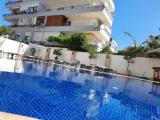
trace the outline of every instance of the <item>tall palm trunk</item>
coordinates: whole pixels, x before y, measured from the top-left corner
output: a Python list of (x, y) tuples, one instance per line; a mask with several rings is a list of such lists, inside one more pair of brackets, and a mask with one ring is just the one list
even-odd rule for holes
[(130, 64), (130, 60), (128, 60), (127, 68), (127, 72), (128, 76), (130, 72), (129, 70)]

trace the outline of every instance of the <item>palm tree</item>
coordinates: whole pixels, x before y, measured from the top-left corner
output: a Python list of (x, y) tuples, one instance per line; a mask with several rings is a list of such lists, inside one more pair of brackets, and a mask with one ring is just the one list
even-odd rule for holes
[(144, 56), (145, 54), (149, 49), (148, 48), (144, 46), (147, 42), (148, 44), (148, 41), (145, 41), (143, 42), (139, 45), (137, 45), (137, 42), (135, 38), (132, 34), (128, 32), (124, 32), (124, 34), (130, 37), (134, 44), (133, 46), (128, 47), (126, 51), (124, 51), (124, 59), (127, 60), (127, 73), (129, 74), (130, 73), (129, 66), (130, 68), (130, 63), (134, 63), (134, 58), (136, 58), (138, 56)]
[(130, 68), (130, 63), (134, 63), (134, 59), (137, 55), (137, 47), (129, 47), (126, 51), (124, 57), (124, 58), (127, 62), (127, 72), (128, 76), (130, 73), (129, 66)]
[(132, 34), (128, 32), (124, 32), (124, 34), (130, 37), (133, 42), (135, 47), (137, 47), (137, 43), (135, 38)]
[(160, 48), (160, 36), (156, 36), (150, 35), (148, 41), (148, 45), (151, 49), (155, 49)]
[(109, 46), (110, 45), (106, 45), (102, 50), (101, 53), (104, 54), (112, 54), (112, 52)]

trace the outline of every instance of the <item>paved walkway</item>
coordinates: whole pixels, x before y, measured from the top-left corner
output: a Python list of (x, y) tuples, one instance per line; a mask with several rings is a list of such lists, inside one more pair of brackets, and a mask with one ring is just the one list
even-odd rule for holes
[(37, 119), (31, 118), (18, 115), (16, 115), (8, 113), (0, 112), (0, 120), (39, 120)]

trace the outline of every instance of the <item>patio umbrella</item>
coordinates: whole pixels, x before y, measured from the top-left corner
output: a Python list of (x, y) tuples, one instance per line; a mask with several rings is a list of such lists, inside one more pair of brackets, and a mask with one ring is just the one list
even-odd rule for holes
[(147, 58), (148, 57), (155, 58), (160, 58), (160, 48), (159, 48), (152, 50), (146, 53)]

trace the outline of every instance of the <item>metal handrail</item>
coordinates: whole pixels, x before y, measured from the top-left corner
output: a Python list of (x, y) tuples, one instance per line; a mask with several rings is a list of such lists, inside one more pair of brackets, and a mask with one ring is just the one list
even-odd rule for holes
[(63, 11), (68, 9), (73, 10), (71, 9), (85, 8), (90, 8), (95, 7), (93, 8), (100, 7), (104, 7), (104, 5), (92, 6), (91, 6), (87, 4), (83, 5), (75, 6), (65, 7), (53, 9), (41, 10), (40, 10), (28, 13), (26, 11), (22, 11), (18, 13), (10, 14), (6, 14), (2, 15), (5, 16), (3, 17), (16, 15), (29, 14), (33, 14), (39, 12), (43, 12), (56, 11)]
[(5, 14), (2, 15), (5, 17), (9, 16), (18, 15), (29, 14), (33, 14), (38, 12), (39, 11), (30, 12), (22, 11), (18, 13)]

